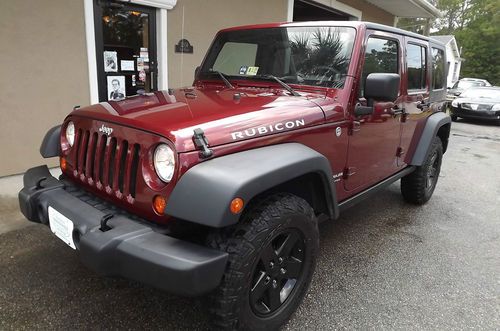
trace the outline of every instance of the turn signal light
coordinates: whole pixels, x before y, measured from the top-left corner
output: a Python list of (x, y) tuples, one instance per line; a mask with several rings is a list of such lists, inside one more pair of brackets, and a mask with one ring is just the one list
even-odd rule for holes
[(63, 157), (61, 157), (60, 160), (60, 167), (62, 171), (65, 171), (67, 167), (67, 162), (65, 158)]
[(233, 214), (237, 214), (240, 213), (244, 206), (244, 202), (243, 201), (241, 198), (236, 198), (232, 200), (230, 206), (230, 210)]
[(159, 195), (156, 195), (153, 200), (153, 207), (156, 213), (160, 215), (163, 215), (166, 207), (166, 201), (164, 197)]

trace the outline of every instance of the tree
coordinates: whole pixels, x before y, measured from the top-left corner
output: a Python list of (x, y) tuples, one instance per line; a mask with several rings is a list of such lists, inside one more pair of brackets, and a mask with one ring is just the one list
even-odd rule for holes
[(499, 59), (500, 49), (500, 2), (497, 0), (473, 0), (468, 15), (468, 21), (464, 27), (455, 31), (456, 38), (463, 51), (461, 55), (464, 59), (461, 72), (461, 76), (466, 77), (474, 77), (486, 79), (496, 85), (500, 85), (500, 63)]

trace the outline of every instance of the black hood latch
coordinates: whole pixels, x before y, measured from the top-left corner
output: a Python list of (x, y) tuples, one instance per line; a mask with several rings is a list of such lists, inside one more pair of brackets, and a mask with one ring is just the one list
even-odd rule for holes
[(198, 128), (194, 130), (193, 141), (197, 149), (200, 150), (200, 157), (203, 158), (207, 158), (213, 155), (213, 151), (212, 150), (208, 148), (209, 144), (204, 132), (201, 128)]

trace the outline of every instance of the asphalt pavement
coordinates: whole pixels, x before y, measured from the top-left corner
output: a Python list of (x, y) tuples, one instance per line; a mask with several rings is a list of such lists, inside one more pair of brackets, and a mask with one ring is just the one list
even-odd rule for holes
[[(301, 306), (284, 329), (288, 330), (369, 329), (455, 330), (461, 329), (500, 330), (500, 127), (484, 122), (453, 122), (449, 150), (445, 155), (440, 178), (433, 198), (424, 206), (418, 207), (405, 204), (399, 192), (399, 183), (344, 213), (339, 220), (321, 225), (321, 249), (316, 270), (310, 290)], [(177, 297), (127, 280), (101, 278), (81, 265), (75, 252), (52, 235), (44, 225), (29, 225), (17, 211), (15, 198), (3, 196), (0, 200), (0, 237), (0, 330), (41, 329), (131, 329), (204, 330), (209, 328), (209, 319), (202, 301)]]

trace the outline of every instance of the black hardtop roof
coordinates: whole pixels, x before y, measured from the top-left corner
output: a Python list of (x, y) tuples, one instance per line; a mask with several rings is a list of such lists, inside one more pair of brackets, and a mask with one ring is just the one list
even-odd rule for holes
[(295, 22), (273, 23), (269, 23), (234, 27), (221, 30), (222, 32), (226, 31), (230, 31), (248, 29), (270, 28), (283, 27), (310, 27), (333, 26), (352, 27), (356, 28), (364, 26), (368, 29), (377, 30), (397, 34), (406, 36), (430, 42), (443, 48), (446, 47), (444, 43), (431, 37), (424, 36), (416, 33), (393, 27), (381, 24), (363, 21), (306, 21), (304, 22)]

